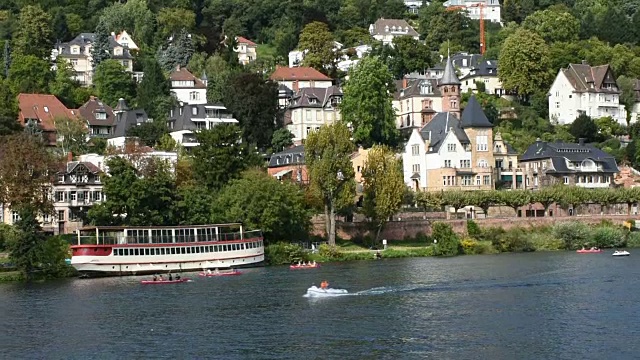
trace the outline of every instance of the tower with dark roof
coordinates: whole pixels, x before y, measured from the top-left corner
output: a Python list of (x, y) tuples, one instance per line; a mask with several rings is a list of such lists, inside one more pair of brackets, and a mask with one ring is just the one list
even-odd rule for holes
[[(484, 185), (484, 176), (493, 177), (492, 169), (495, 165), (493, 134), (493, 125), (486, 116), (481, 106), (473, 94), (469, 99), (461, 117), (461, 127), (467, 135), (470, 141), (472, 166), (478, 175), (483, 177), (480, 179)], [(491, 183), (495, 182), (495, 179), (490, 179)]]
[(442, 108), (443, 112), (450, 112), (454, 114), (458, 117), (460, 117), (460, 91), (461, 83), (457, 76), (452, 62), (450, 57), (448, 55), (443, 75), (438, 84), (438, 87), (442, 96)]

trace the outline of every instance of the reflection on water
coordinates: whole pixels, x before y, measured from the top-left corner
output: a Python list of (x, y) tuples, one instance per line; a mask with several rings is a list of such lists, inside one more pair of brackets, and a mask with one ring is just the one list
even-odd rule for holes
[[(640, 267), (633, 257), (618, 259), (602, 254), (544, 253), (462, 257), (446, 259), (421, 258), (328, 264), (317, 269), (291, 271), (286, 267), (248, 269), (239, 277), (197, 278), (197, 273), (182, 274), (195, 282), (160, 286), (141, 286), (139, 277), (64, 280), (45, 284), (0, 286), (0, 317), (12, 335), (0, 337), (4, 358), (166, 358), (249, 359), (350, 358), (521, 359), (633, 359), (640, 353), (638, 291)], [(350, 295), (320, 299), (301, 297), (312, 284), (319, 285), (322, 280), (328, 280), (333, 288), (347, 289)]]

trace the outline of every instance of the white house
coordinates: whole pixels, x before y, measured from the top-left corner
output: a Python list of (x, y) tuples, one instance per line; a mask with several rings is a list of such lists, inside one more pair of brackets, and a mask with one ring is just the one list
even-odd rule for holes
[(185, 68), (179, 66), (170, 74), (169, 78), (171, 85), (171, 91), (175, 96), (179, 102), (191, 104), (206, 104), (207, 80), (206, 74), (203, 74), (202, 79), (199, 79)]
[(370, 25), (369, 30), (370, 33), (373, 38), (381, 42), (385, 45), (392, 45), (393, 39), (397, 37), (406, 36), (410, 36), (416, 40), (419, 40), (419, 35), (415, 29), (408, 24), (406, 20), (400, 19), (388, 19), (380, 18), (375, 23)]
[(277, 66), (275, 71), (270, 75), (270, 80), (277, 82), (279, 86), (279, 106), (283, 108), (288, 107), (291, 96), (300, 89), (307, 88), (330, 88), (333, 84), (332, 79), (313, 68), (309, 67), (285, 67)]
[(565, 69), (560, 69), (549, 91), (549, 114), (550, 120), (562, 124), (571, 124), (580, 114), (585, 114), (593, 118), (610, 117), (622, 124), (626, 124), (626, 110), (620, 103), (620, 91), (612, 71), (609, 65), (590, 66), (584, 60), (581, 64), (571, 64)]
[(442, 4), (448, 8), (461, 8), (467, 11), (467, 16), (471, 19), (476, 20), (480, 20), (480, 11), (483, 11), (483, 16), (485, 20), (495, 23), (501, 23), (501, 9), (499, 0), (449, 0)]
[(257, 44), (243, 37), (239, 36), (236, 38), (237, 48), (234, 49), (238, 56), (238, 60), (240, 64), (245, 65), (257, 59)]
[(112, 32), (111, 34), (114, 39), (120, 44), (124, 47), (125, 47), (133, 51), (137, 51), (140, 49), (139, 48), (132, 38), (126, 31), (127, 30), (124, 30), (118, 34), (116, 34)]
[[(80, 162), (93, 164), (101, 173), (108, 173), (110, 169), (106, 165), (106, 161), (113, 156), (125, 157), (133, 160), (138, 157), (142, 159), (149, 158), (154, 158), (166, 161), (172, 165), (172, 169), (174, 169), (177, 162), (178, 156), (177, 152), (156, 151), (146, 147), (140, 148), (142, 151), (134, 156), (130, 156), (126, 154), (106, 155), (108, 156), (91, 153), (89, 154), (78, 155), (78, 159)], [(140, 165), (136, 161), (132, 161), (135, 166)]]
[(167, 123), (172, 138), (180, 145), (187, 149), (200, 145), (195, 138), (195, 132), (199, 130), (210, 129), (219, 124), (237, 124), (238, 122), (228, 110), (223, 105), (218, 103), (194, 104), (181, 103), (176, 108), (171, 109)]
[(343, 95), (341, 90), (336, 86), (332, 86), (328, 88), (303, 88), (294, 93), (291, 99), (287, 115), (285, 118), (287, 129), (294, 135), (293, 142), (300, 145), (307, 137), (310, 132), (317, 130), (324, 124), (330, 124), (341, 119), (340, 112), (338, 107), (342, 100)]
[(460, 79), (462, 92), (477, 91), (477, 82), (483, 83), (485, 88), (485, 93), (500, 96), (507, 94), (497, 74), (498, 64), (497, 60), (484, 60), (479, 62), (473, 67), (470, 70), (467, 74)]

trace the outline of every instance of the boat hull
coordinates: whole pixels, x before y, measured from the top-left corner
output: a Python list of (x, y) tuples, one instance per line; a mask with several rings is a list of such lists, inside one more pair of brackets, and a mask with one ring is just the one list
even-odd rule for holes
[(575, 252), (580, 253), (601, 253), (604, 251), (600, 250), (578, 250)]
[(225, 271), (216, 273), (214, 272), (210, 274), (206, 273), (199, 273), (199, 276), (203, 277), (207, 277), (226, 276), (235, 276), (243, 274), (239, 271), (234, 271), (236, 270), (232, 271)]
[(141, 284), (146, 285), (161, 285), (170, 284), (185, 283), (191, 281), (190, 279), (186, 278), (178, 280), (155, 280), (157, 281), (149, 280), (145, 280), (141, 281)]
[(310, 265), (312, 266), (306, 265), (290, 265), (290, 269), (294, 270), (301, 269), (309, 269), (318, 268), (319, 266), (319, 264), (315, 264), (317, 265)]

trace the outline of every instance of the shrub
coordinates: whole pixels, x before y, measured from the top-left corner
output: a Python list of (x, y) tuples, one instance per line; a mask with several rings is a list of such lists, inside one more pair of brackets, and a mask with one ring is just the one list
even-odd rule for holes
[(475, 221), (471, 220), (467, 220), (466, 229), (467, 227), (467, 232), (468, 236), (474, 239), (479, 240), (483, 240), (483, 236), (482, 231)]
[(601, 248), (620, 247), (625, 246), (625, 239), (624, 232), (620, 228), (614, 227), (604, 226), (602, 227), (598, 227), (593, 230), (592, 233), (590, 246), (596, 246)]
[(460, 254), (460, 243), (458, 235), (453, 231), (452, 227), (448, 224), (440, 222), (436, 222), (433, 226), (432, 237), (437, 242), (435, 245), (435, 256), (454, 256)]
[(267, 263), (271, 265), (278, 265), (295, 263), (299, 261), (308, 261), (308, 253), (300, 246), (301, 245), (281, 242), (280, 242), (266, 246), (265, 251), (265, 258)]
[(492, 245), (491, 241), (478, 241), (474, 239), (470, 238), (465, 238), (460, 241), (461, 248), (463, 253), (467, 255), (482, 254), (490, 254), (496, 252)]
[(555, 251), (564, 249), (564, 242), (560, 239), (555, 237), (552, 233), (546, 232), (534, 232), (529, 234), (528, 240), (536, 251)]
[(536, 251), (529, 239), (529, 231), (522, 228), (514, 228), (504, 232), (499, 238), (498, 244), (499, 246), (497, 249), (502, 252), (525, 252)]
[(640, 232), (632, 232), (628, 234), (626, 242), (626, 246), (631, 247), (640, 247)]
[(588, 246), (588, 242), (590, 241), (590, 227), (582, 222), (565, 222), (556, 224), (553, 228), (553, 235), (564, 242), (564, 249), (570, 250), (574, 250), (584, 246)]
[(343, 258), (343, 254), (339, 251), (337, 247), (333, 246), (329, 246), (328, 244), (321, 244), (318, 249), (318, 255), (322, 258), (329, 260), (338, 260)]

